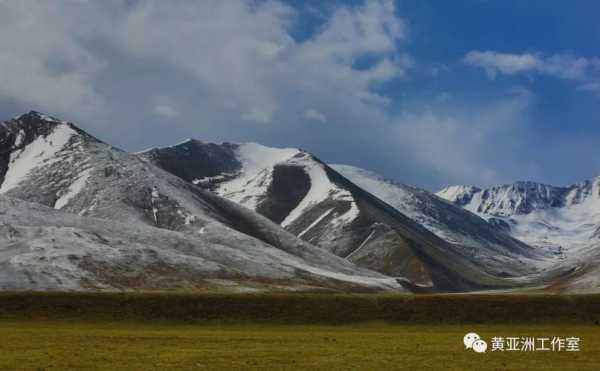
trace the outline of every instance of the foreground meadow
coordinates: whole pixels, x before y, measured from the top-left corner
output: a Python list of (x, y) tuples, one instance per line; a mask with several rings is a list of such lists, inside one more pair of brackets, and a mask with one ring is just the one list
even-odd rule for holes
[[(598, 370), (600, 363), (600, 325), (598, 320), (600, 297), (592, 296), (481, 295), (477, 296), (454, 295), (406, 296), (296, 294), (292, 295), (132, 294), (21, 294), (0, 294), (0, 369), (5, 370), (311, 370), (532, 370)], [(576, 352), (556, 351), (494, 351), (478, 354), (464, 348), (463, 336), (473, 330), (489, 343), (493, 337), (578, 337), (580, 350)]]
[[(328, 326), (278, 325), (188, 325), (161, 323), (157, 324), (14, 321), (0, 321), (0, 369), (13, 370), (215, 370), (291, 370), (300, 369), (323, 370), (386, 370), (403, 369), (412, 370), (429, 369), (452, 370), (597, 370), (600, 363), (600, 327), (587, 325), (479, 325), (475, 326), (453, 325), (405, 325), (376, 323), (355, 325)], [(537, 336), (576, 335), (582, 338), (581, 352), (489, 352), (478, 354), (465, 350), (461, 340), (466, 331), (477, 331), (484, 339), (499, 335), (512, 336), (528, 335)]]

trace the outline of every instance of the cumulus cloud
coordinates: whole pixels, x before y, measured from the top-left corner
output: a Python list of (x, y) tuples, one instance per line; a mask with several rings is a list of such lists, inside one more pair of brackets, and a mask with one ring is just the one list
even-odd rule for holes
[[(255, 141), (270, 145), (303, 147), (328, 160), (369, 167), (410, 182), (416, 173), (433, 174), (420, 183), (429, 185), (455, 181), (481, 183), (507, 175), (509, 167), (496, 166), (500, 161), (485, 153), (514, 142), (523, 125), (518, 125), (527, 110), (527, 94), (511, 92), (510, 97), (474, 109), (460, 100), (460, 93), (452, 92), (452, 110), (445, 109), (449, 94), (443, 94), (422, 109), (408, 107), (402, 114), (393, 113), (394, 101), (381, 86), (409, 77), (420, 65), (403, 49), (407, 39), (407, 22), (398, 15), (393, 0), (376, 0), (350, 5), (336, 4), (318, 9), (317, 26), (301, 38), (293, 36), (302, 20), (298, 9), (282, 1), (227, 0), (181, 1), (138, 0), (86, 1), (0, 1), (0, 110), (9, 100), (79, 121), (84, 127), (108, 141), (131, 150), (174, 142), (190, 136), (205, 140)], [(578, 76), (579, 70), (590, 70), (590, 65), (580, 66), (574, 61), (535, 55), (510, 68), (511, 59), (493, 67), (492, 58), (472, 55), (469, 61), (494, 73), (517, 73), (532, 70), (558, 74), (552, 67), (571, 63), (574, 67), (560, 76)], [(450, 67), (437, 64), (431, 75), (436, 76)], [(307, 120), (328, 123), (324, 125), (307, 125)]]
[[(194, 92), (202, 102), (196, 105), (208, 110), (206, 116), (220, 120), (262, 123), (271, 123), (276, 115), (284, 116), (289, 112), (338, 95), (347, 103), (359, 106), (385, 103), (390, 100), (376, 91), (377, 85), (402, 76), (414, 64), (409, 56), (399, 51), (397, 43), (405, 39), (405, 22), (396, 16), (393, 0), (368, 1), (361, 5), (331, 7), (314, 35), (301, 41), (292, 38), (292, 29), (300, 20), (295, 8), (280, 1), (219, 0), (166, 2), (157, 0), (94, 2), (67, 1), (51, 2), (29, 0), (21, 2), (0, 2), (0, 95), (45, 110), (61, 113), (70, 113), (88, 110), (118, 111), (123, 103), (111, 101), (136, 84), (139, 88), (135, 98), (130, 93), (129, 100), (148, 98), (152, 113), (172, 117), (175, 113), (164, 104), (152, 104), (152, 97), (141, 92), (159, 72), (166, 85), (177, 78), (188, 80), (175, 88)], [(354, 62), (365, 55), (371, 58), (372, 64), (357, 69)], [(186, 90), (183, 85), (195, 87)]]
[(102, 99), (95, 89), (92, 80), (95, 74), (106, 66), (104, 61), (81, 44), (88, 34), (79, 27), (85, 20), (74, 16), (78, 13), (76, 2), (73, 7), (59, 6), (52, 2), (39, 1), (29, 2), (18, 2), (0, 1), (0, 72), (0, 97), (17, 100), (36, 108), (64, 113), (72, 110), (91, 111), (101, 109)]
[[(337, 7), (318, 33), (307, 40), (298, 43), (290, 34), (290, 27), (297, 21), (295, 9), (280, 2), (253, 2), (232, 0), (218, 1), (186, 2), (181, 7), (162, 1), (146, 1), (137, 3), (123, 16), (118, 19), (114, 28), (109, 31), (109, 38), (125, 51), (163, 60), (189, 73), (208, 91), (213, 102), (228, 100), (234, 104), (243, 120), (264, 123), (271, 122), (274, 115), (290, 102), (281, 102), (292, 93), (308, 97), (316, 93), (344, 92), (358, 100), (366, 96), (373, 98), (362, 102), (371, 102), (383, 98), (372, 90), (373, 85), (400, 76), (410, 64), (409, 58), (397, 52), (396, 42), (404, 37), (404, 22), (394, 15), (394, 1), (371, 1), (360, 7)], [(371, 67), (359, 69), (353, 67), (354, 61), (364, 55), (377, 56)]]

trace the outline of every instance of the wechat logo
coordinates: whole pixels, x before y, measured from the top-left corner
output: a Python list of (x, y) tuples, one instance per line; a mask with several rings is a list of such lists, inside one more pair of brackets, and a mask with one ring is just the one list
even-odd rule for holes
[(463, 342), (466, 348), (467, 349), (471, 349), (477, 353), (485, 353), (487, 349), (487, 343), (483, 340), (480, 337), (477, 333), (471, 332), (464, 335)]

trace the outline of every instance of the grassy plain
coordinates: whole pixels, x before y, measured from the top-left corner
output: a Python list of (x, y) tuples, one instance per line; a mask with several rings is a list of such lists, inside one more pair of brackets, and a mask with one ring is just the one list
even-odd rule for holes
[[(532, 295), (475, 296), (455, 295), (420, 296), (374, 295), (318, 295), (108, 294), (59, 294), (0, 294), (0, 369), (15, 370), (291, 370), (299, 369), (334, 370), (600, 370), (600, 351), (599, 296), (581, 296), (567, 297)], [(474, 331), (489, 341), (493, 336), (581, 337), (581, 352), (489, 352), (480, 355), (463, 349), (462, 337), (468, 331)], [(545, 312), (532, 319), (535, 311), (544, 308)]]

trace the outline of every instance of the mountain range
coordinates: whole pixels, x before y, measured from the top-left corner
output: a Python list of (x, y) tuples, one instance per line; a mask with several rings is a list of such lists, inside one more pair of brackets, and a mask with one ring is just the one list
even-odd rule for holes
[(600, 176), (590, 180), (564, 187), (560, 187), (532, 182), (519, 182), (482, 189), (471, 186), (452, 186), (439, 191), (437, 195), (479, 216), (512, 236), (545, 253), (550, 258), (542, 260), (539, 265), (548, 268), (562, 266), (576, 270), (576, 273), (556, 286), (561, 287), (565, 286), (576, 291), (592, 292), (597, 290), (600, 279), (599, 259), (600, 247)]
[(369, 171), (345, 165), (326, 164), (310, 152), (292, 148), (272, 148), (253, 143), (206, 143), (192, 139), (177, 144), (129, 154), (88, 134), (73, 124), (33, 111), (0, 124), (0, 289), (10, 290), (154, 290), (179, 289), (245, 291), (262, 290), (460, 292), (495, 290), (538, 290), (554, 292), (600, 292), (599, 248), (597, 243), (600, 236), (600, 178), (569, 187), (555, 187), (525, 182), (485, 189), (463, 186), (448, 187), (436, 194), (386, 179)]

